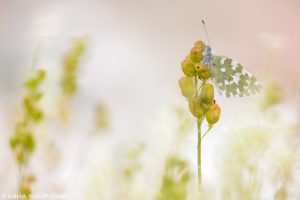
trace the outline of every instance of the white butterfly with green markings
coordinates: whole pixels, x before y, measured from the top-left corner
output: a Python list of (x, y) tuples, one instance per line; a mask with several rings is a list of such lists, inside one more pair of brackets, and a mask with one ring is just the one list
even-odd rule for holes
[(261, 85), (253, 75), (244, 69), (240, 63), (229, 58), (212, 54), (211, 47), (206, 45), (203, 53), (203, 57), (202, 64), (206, 65), (210, 70), (212, 74), (211, 78), (217, 87), (220, 94), (222, 95), (226, 95), (226, 97), (236, 96), (240, 96), (240, 97), (253, 95), (259, 92)]
[[(240, 96), (240, 97), (253, 95), (259, 92), (261, 88), (260, 84), (254, 76), (243, 68), (241, 64), (236, 61), (226, 57), (213, 54), (210, 46), (206, 44), (203, 53), (203, 57), (202, 64), (206, 65), (210, 69), (212, 76), (211, 78), (217, 87), (220, 94), (229, 97), (234, 96), (232, 97)], [(209, 43), (209, 39), (204, 20), (201, 20)]]

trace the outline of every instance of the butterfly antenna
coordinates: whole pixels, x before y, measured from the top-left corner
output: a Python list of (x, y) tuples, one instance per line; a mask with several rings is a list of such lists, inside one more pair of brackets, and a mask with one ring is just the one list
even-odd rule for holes
[(206, 27), (205, 22), (202, 18), (202, 22), (205, 32), (208, 42), (208, 43), (210, 47), (210, 41)]

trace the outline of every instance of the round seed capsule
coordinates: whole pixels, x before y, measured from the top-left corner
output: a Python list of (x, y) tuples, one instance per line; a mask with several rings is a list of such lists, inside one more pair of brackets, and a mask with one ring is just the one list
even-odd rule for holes
[(179, 80), (179, 84), (181, 91), (182, 95), (185, 97), (189, 99), (192, 98), (196, 89), (194, 83), (193, 84), (193, 79), (189, 77), (181, 77)]
[(194, 45), (194, 46), (200, 48), (203, 52), (205, 45), (203, 41), (196, 41)]
[(191, 77), (195, 75), (196, 73), (195, 69), (195, 65), (191, 60), (189, 56), (187, 56), (181, 63), (181, 67), (183, 72), (186, 76)]
[(33, 152), (33, 151), (35, 147), (35, 143), (34, 138), (32, 134), (28, 132), (29, 133), (23, 133), (22, 136), (22, 147), (23, 147), (25, 151), (30, 153)]
[(197, 63), (201, 62), (203, 55), (203, 50), (200, 48), (196, 46), (195, 46), (191, 49), (190, 54), (190, 56), (191, 60), (195, 63)]
[(22, 183), (20, 187), (20, 193), (26, 197), (26, 199), (30, 197), (28, 196), (30, 196), (32, 192), (28, 184), (26, 183)]
[(200, 95), (201, 99), (201, 101), (205, 104), (209, 105), (212, 104), (212, 103), (214, 99), (214, 89), (213, 85), (209, 83), (205, 83), (202, 87)]
[(208, 103), (201, 102), (201, 106), (205, 113), (206, 112), (207, 112), (209, 108), (211, 105), (212, 104), (206, 104)]
[(19, 134), (14, 134), (10, 139), (10, 145), (12, 149), (16, 149), (16, 148), (20, 143), (20, 139)]
[(214, 124), (218, 121), (220, 117), (221, 111), (220, 107), (215, 103), (213, 103), (209, 108), (209, 109), (205, 114), (206, 119), (209, 125), (213, 125)]
[(16, 150), (15, 154), (16, 152), (16, 157), (19, 164), (22, 164), (24, 161), (25, 157), (24, 153), (25, 154), (23, 149), (21, 148), (16, 149)]
[(36, 75), (37, 81), (41, 81), (44, 80), (44, 79), (46, 75), (45, 71), (43, 70), (38, 70), (36, 73)]
[(31, 183), (35, 182), (36, 178), (33, 174), (30, 174), (26, 176), (25, 179), (26, 182)]
[(197, 96), (195, 97), (189, 101), (189, 107), (190, 111), (193, 115), (194, 116), (197, 118), (199, 118), (203, 116), (204, 114), (204, 110), (202, 106), (201, 105), (201, 100), (199, 96)]
[(211, 77), (211, 73), (209, 69), (206, 65), (201, 64), (197, 64), (195, 67), (195, 69), (199, 78), (203, 80), (206, 80)]

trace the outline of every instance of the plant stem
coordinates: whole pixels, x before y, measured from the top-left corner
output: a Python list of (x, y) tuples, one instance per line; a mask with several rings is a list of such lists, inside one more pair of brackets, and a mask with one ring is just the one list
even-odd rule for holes
[(202, 135), (201, 139), (202, 141), (207, 134), (212, 128), (212, 126), (210, 126), (208, 130)]
[(201, 129), (202, 121), (204, 121), (200, 118), (197, 119), (198, 136), (198, 153), (197, 151), (198, 155), (198, 191), (201, 192), (202, 190), (202, 177), (201, 160), (201, 139), (202, 141), (201, 134)]

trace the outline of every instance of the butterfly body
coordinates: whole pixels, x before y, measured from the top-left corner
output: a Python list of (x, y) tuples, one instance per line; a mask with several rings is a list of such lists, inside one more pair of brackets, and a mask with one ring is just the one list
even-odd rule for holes
[(244, 96), (249, 96), (256, 93), (260, 91), (261, 86), (253, 75), (245, 70), (240, 63), (230, 58), (213, 54), (210, 46), (206, 45), (204, 49), (203, 54), (202, 64), (206, 65), (210, 69), (212, 76), (211, 78), (217, 87), (220, 94), (222, 95), (226, 95), (226, 97), (237, 96), (243, 97)]

